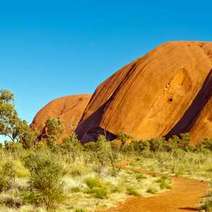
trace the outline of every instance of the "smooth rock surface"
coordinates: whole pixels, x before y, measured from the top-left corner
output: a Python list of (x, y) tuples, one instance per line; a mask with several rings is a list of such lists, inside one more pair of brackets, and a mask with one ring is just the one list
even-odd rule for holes
[(50, 118), (59, 118), (63, 124), (64, 126), (64, 132), (62, 136), (63, 137), (68, 136), (74, 131), (78, 124), (79, 120), (80, 120), (85, 108), (87, 105), (90, 99), (91, 95), (87, 94), (84, 95), (66, 96), (52, 101), (49, 103), (38, 112), (35, 117), (31, 125), (32, 128), (37, 130), (41, 134), (45, 126), (46, 121)]
[[(147, 54), (143, 57), (136, 60), (126, 66), (98, 86), (88, 105), (78, 126), (76, 131), (82, 141), (88, 141), (96, 138), (100, 132), (113, 136), (123, 132), (137, 139), (148, 139), (191, 131), (192, 137), (203, 138), (206, 136), (211, 136), (211, 104), (209, 100), (211, 95), (210, 82), (209, 78), (212, 68), (212, 43), (202, 42), (170, 42), (162, 45)], [(200, 125), (204, 125), (204, 130), (196, 130), (201, 128)], [(204, 124), (205, 118), (207, 116), (207, 125)]]

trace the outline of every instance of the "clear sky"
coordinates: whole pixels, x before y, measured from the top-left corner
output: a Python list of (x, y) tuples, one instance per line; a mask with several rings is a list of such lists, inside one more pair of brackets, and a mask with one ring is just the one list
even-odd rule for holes
[(61, 0), (57, 1), (51, 0), (28, 0), (24, 1), (20, 0), (2, 0), (0, 3), (0, 88), (10, 89), (15, 94), (17, 109), (21, 117), (30, 122), (37, 111), (49, 101), (57, 97), (70, 94), (87, 93), (91, 93), (99, 83), (118, 69), (127, 63), (142, 55), (162, 42), (174, 40), (212, 40), (212, 0), (153, 0), (66, 0)]

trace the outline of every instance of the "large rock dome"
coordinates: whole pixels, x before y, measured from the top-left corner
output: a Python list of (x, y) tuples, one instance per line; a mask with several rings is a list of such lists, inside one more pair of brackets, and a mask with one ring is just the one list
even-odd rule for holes
[(64, 127), (64, 132), (62, 137), (68, 136), (74, 131), (78, 124), (79, 120), (80, 120), (85, 108), (87, 105), (90, 99), (91, 95), (87, 94), (83, 95), (67, 96), (65, 96), (52, 101), (42, 108), (36, 115), (31, 125), (32, 128), (36, 130), (41, 134), (45, 126), (46, 121), (50, 118), (59, 118), (62, 123), (63, 123)]
[(112, 138), (121, 132), (123, 132), (137, 139), (148, 139), (182, 133), (190, 131), (193, 143), (197, 143), (202, 139), (206, 137), (212, 137), (211, 101), (212, 87), (211, 73), (212, 71), (212, 43), (206, 42), (170, 42), (162, 45), (147, 54), (143, 57), (136, 60), (124, 67), (98, 86), (85, 110), (79, 125), (76, 131), (82, 141), (88, 141), (96, 138), (98, 135), (103, 133)]

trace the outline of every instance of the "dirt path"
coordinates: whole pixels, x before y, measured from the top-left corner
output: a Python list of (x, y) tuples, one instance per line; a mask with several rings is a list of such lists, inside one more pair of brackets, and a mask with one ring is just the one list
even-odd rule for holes
[(208, 186), (206, 182), (203, 182), (180, 177), (174, 177), (173, 180), (173, 185), (171, 190), (154, 196), (146, 198), (142, 197), (131, 198), (114, 208), (109, 209), (108, 212), (185, 212), (198, 211), (198, 206), (200, 202), (200, 198), (207, 194)]

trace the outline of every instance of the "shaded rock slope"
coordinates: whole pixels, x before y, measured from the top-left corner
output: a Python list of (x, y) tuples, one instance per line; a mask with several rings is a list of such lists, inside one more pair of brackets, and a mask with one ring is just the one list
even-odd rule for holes
[(33, 121), (31, 125), (32, 128), (37, 130), (41, 135), (43, 131), (44, 130), (46, 121), (50, 118), (59, 118), (63, 124), (64, 126), (64, 132), (62, 136), (63, 137), (70, 135), (75, 129), (76, 128), (87, 105), (90, 99), (91, 95), (86, 94), (84, 95), (66, 96), (52, 101), (49, 103), (38, 112)]
[(212, 137), (212, 102), (211, 98), (212, 90), (212, 43), (208, 42), (170, 42), (162, 45), (140, 58), (127, 65), (98, 86), (84, 112), (76, 131), (82, 141), (88, 141), (96, 138), (100, 134), (105, 134), (111, 139), (121, 132), (123, 132), (137, 139), (148, 139), (187, 132), (191, 132), (192, 142), (199, 143), (203, 138)]

